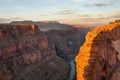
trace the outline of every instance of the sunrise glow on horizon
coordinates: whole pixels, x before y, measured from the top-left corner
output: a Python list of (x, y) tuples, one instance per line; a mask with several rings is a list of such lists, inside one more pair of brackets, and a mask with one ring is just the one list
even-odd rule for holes
[(59, 21), (63, 23), (74, 24), (96, 24), (107, 23), (113, 20), (120, 19), (120, 0), (0, 0), (0, 23), (3, 23), (13, 21), (25, 20), (42, 21), (48, 21), (52, 20)]

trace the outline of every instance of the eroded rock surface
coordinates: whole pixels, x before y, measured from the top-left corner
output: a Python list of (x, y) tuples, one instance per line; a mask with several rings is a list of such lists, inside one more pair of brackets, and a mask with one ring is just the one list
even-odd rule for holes
[(118, 20), (117, 22), (113, 22), (109, 24), (96, 29), (92, 31), (87, 34), (85, 43), (84, 44), (80, 49), (79, 53), (75, 60), (76, 62), (76, 68), (77, 76), (77, 80), (119, 80), (120, 78), (120, 68), (119, 53), (119, 49), (120, 31), (120, 23)]
[(54, 30), (56, 29), (48, 31), (45, 33), (47, 34), (49, 39), (54, 43), (57, 56), (58, 56), (68, 61), (70, 61), (74, 59), (74, 58), (77, 54), (79, 50), (79, 46), (80, 46), (84, 43), (85, 39), (85, 34), (86, 36), (87, 32), (91, 30), (90, 28), (81, 28), (77, 29), (65, 30)]
[(56, 54), (55, 47), (53, 43), (49, 41), (47, 36), (41, 33), (37, 26), (33, 25), (27, 25), (23, 24), (25, 25), (0, 25), (0, 80), (67, 80), (67, 79), (69, 76), (70, 67), (68, 63), (61, 59), (56, 56)]

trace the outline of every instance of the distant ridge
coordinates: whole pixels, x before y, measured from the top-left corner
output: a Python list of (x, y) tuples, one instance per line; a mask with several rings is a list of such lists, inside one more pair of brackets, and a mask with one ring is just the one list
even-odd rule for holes
[(29, 21), (13, 21), (9, 24), (33, 24), (37, 25), (40, 29), (42, 31), (46, 31), (54, 29), (60, 30), (73, 29), (75, 29), (71, 26), (73, 25), (63, 24), (62, 24), (57, 21), (40, 21), (36, 22), (28, 20)]

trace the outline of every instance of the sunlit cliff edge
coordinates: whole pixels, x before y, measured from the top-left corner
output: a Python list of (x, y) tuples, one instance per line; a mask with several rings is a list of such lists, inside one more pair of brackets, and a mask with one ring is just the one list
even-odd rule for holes
[(119, 80), (120, 78), (120, 73), (119, 71), (120, 67), (119, 63), (120, 43), (120, 20), (115, 20), (117, 21), (111, 22), (107, 25), (97, 28), (92, 31), (88, 32), (88, 34), (86, 36), (86, 40), (82, 47), (81, 47), (77, 56), (75, 59), (76, 65), (76, 76), (77, 80)]

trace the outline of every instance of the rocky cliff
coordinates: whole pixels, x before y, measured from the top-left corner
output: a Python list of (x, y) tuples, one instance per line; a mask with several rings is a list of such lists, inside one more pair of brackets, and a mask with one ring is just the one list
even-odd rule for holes
[(57, 57), (56, 54), (55, 48), (53, 43), (49, 41), (48, 37), (46, 35), (42, 34), (38, 27), (34, 25), (28, 25), (23, 24), (25, 25), (0, 25), (0, 80), (67, 80), (69, 74), (70, 68), (68, 63), (67, 63), (63, 60)]
[(58, 56), (68, 61), (70, 61), (74, 59), (74, 58), (77, 54), (79, 50), (79, 46), (80, 46), (84, 43), (85, 39), (85, 36), (87, 32), (91, 30), (90, 28), (81, 28), (77, 29), (65, 30), (57, 30), (53, 29), (55, 30), (50, 30), (45, 33), (47, 34), (49, 39), (55, 44), (55, 48), (57, 56)]
[(112, 22), (109, 24), (96, 29), (90, 32), (89, 31), (86, 37), (86, 40), (83, 46), (80, 48), (78, 56), (75, 58), (76, 66), (76, 76), (77, 80), (120, 80), (120, 21), (114, 21), (116, 22)]

